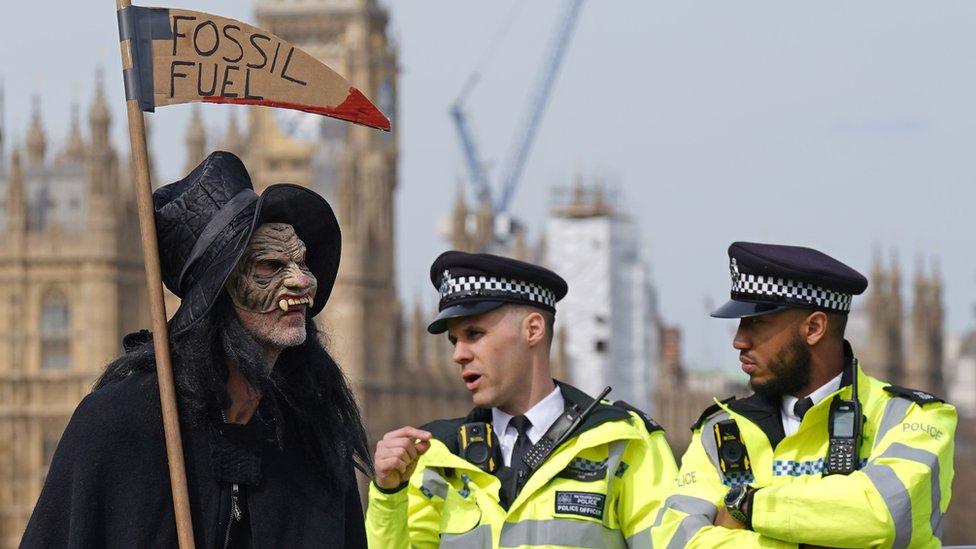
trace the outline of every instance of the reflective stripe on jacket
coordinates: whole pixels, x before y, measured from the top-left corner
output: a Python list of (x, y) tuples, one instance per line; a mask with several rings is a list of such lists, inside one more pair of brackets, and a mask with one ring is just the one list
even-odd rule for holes
[[(696, 427), (677, 478), (676, 488), (656, 517), (652, 532), (654, 547), (795, 547), (800, 543), (830, 547), (940, 547), (941, 521), (950, 501), (953, 472), (953, 441), (957, 418), (955, 408), (936, 400), (924, 404), (885, 390), (885, 384), (858, 371), (858, 390), (865, 419), (860, 453), (861, 469), (849, 475), (822, 476), (828, 445), (828, 414), (833, 394), (808, 410), (794, 435), (770, 435), (780, 418), (773, 407), (768, 409), (772, 417), (762, 416), (762, 406), (749, 406), (757, 397), (717, 405), (721, 408)], [(716, 423), (731, 418), (736, 422), (752, 463), (752, 475), (729, 478), (722, 474), (713, 428)], [(732, 530), (711, 525), (729, 487), (744, 482), (759, 488), (753, 501), (752, 530)], [(835, 393), (848, 400), (852, 396), (849, 382)]]
[(625, 548), (650, 546), (650, 525), (678, 470), (662, 431), (649, 432), (643, 420), (633, 413), (621, 412), (621, 419), (603, 422), (579, 433), (563, 444), (534, 472), (507, 511), (499, 503), (500, 480), (495, 476), (483, 471), (450, 451), (442, 441), (433, 438), (431, 448), (423, 455), (406, 489), (386, 494), (371, 483), (366, 523), (369, 546), (374, 548), (441, 547), (449, 548), (562, 547)]

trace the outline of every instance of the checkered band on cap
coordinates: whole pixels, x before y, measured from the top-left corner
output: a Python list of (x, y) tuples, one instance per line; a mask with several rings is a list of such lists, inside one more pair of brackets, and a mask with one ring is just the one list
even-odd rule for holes
[(554, 292), (538, 284), (492, 276), (466, 276), (452, 277), (449, 271), (445, 270), (442, 276), (439, 291), (442, 308), (459, 299), (476, 296), (512, 299), (533, 303), (555, 310), (556, 297)]
[(732, 283), (732, 297), (764, 299), (773, 298), (777, 301), (813, 306), (840, 312), (850, 312), (853, 295), (830, 290), (808, 283), (775, 277), (741, 273), (738, 268), (736, 259), (732, 258), (730, 264)]

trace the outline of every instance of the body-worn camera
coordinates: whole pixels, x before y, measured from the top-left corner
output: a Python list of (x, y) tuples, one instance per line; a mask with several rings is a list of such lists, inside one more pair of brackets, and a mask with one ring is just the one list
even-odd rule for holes
[(463, 423), (459, 428), (458, 433), (460, 456), (488, 473), (493, 473), (497, 467), (496, 453), (492, 435), (492, 427), (490, 423), (482, 422)]
[(729, 419), (718, 422), (714, 425), (714, 434), (718, 449), (720, 465), (725, 476), (731, 473), (751, 473), (751, 465), (747, 450), (742, 441), (739, 429), (734, 420)]

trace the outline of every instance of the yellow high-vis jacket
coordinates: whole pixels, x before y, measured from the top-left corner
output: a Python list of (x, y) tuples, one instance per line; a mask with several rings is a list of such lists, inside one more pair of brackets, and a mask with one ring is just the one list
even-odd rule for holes
[[(407, 486), (389, 493), (371, 483), (366, 518), (367, 535), (370, 548), (392, 549), (414, 547), (423, 548), (574, 547), (615, 548), (650, 547), (650, 526), (678, 470), (661, 428), (643, 414), (601, 402), (572, 437), (558, 447), (528, 479), (507, 510), (500, 503), (501, 480), (458, 456), (457, 427), (469, 421), (490, 421), (490, 410), (476, 409), (466, 418), (439, 421), (423, 427), (434, 435), (430, 449), (422, 456)], [(581, 410), (593, 399), (576, 389), (559, 383), (563, 396), (569, 403), (581, 404)]]
[[(692, 440), (683, 458), (675, 488), (659, 512), (652, 529), (653, 547), (797, 547), (799, 543), (827, 547), (874, 547), (917, 548), (940, 547), (941, 521), (950, 501), (953, 472), (953, 444), (957, 418), (955, 408), (926, 393), (888, 385), (857, 370), (859, 399), (864, 419), (860, 449), (860, 469), (848, 475), (823, 476), (829, 440), (828, 414), (834, 394), (851, 399), (850, 370), (846, 369), (841, 388), (805, 413), (797, 433), (784, 437), (778, 403), (754, 395), (742, 400), (716, 401), (695, 426)], [(744, 483), (759, 488), (752, 503), (752, 530), (719, 528), (712, 523), (730, 487)], [(715, 430), (716, 423), (730, 419), (735, 421), (751, 462), (751, 474), (723, 474)]]

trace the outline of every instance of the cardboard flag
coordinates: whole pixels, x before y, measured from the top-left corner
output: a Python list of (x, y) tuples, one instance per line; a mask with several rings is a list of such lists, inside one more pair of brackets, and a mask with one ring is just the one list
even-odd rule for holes
[(128, 6), (118, 12), (120, 41), (130, 40), (131, 58), (127, 59), (123, 48), (123, 72), (127, 99), (136, 99), (141, 110), (153, 113), (155, 107), (196, 101), (267, 106), (306, 111), (389, 131), (391, 122), (365, 95), (322, 62), (271, 33), (235, 20), (190, 10)]

